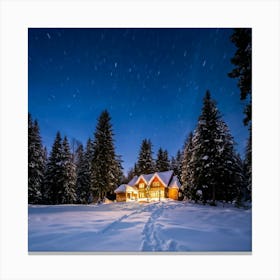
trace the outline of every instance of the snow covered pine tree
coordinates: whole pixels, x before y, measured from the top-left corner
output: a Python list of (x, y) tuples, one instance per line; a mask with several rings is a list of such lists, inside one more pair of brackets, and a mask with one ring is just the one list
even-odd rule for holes
[(79, 157), (81, 157), (78, 164), (77, 162), (77, 182), (76, 186), (77, 194), (77, 198), (79, 203), (86, 204), (92, 202), (91, 188), (92, 184), (92, 172), (91, 168), (93, 157), (93, 143), (91, 139), (89, 138), (86, 145), (86, 151)]
[(65, 135), (62, 145), (62, 163), (63, 173), (62, 198), (61, 203), (66, 204), (71, 204), (75, 202), (76, 200), (76, 167), (73, 161), (73, 156), (70, 151), (70, 146), (67, 138)]
[(176, 154), (176, 157), (172, 157), (171, 160), (171, 165), (170, 163), (171, 168), (174, 172), (175, 176), (176, 174), (178, 178), (181, 183), (182, 167), (182, 161), (183, 157), (182, 157), (183, 155), (180, 149), (179, 149)]
[(156, 171), (159, 172), (166, 171), (170, 169), (170, 163), (168, 157), (168, 152), (167, 150), (163, 151), (164, 150), (160, 147), (157, 154), (156, 165)]
[(37, 204), (41, 202), (42, 198), (42, 187), (44, 176), (45, 169), (46, 165), (46, 159), (45, 150), (43, 149), (38, 122), (35, 119), (34, 123), (30, 114), (28, 114), (28, 203), (33, 204)]
[(148, 139), (144, 139), (142, 142), (141, 147), (139, 153), (137, 165), (137, 172), (140, 174), (149, 174), (154, 172), (155, 166), (154, 161), (152, 157), (152, 144), (150, 140)]
[(182, 186), (184, 190), (184, 196), (185, 196), (190, 199), (196, 200), (196, 192), (194, 186), (192, 185), (193, 179), (192, 157), (193, 147), (193, 134), (191, 131), (184, 146), (183, 158), (182, 163), (182, 173), (181, 178), (182, 182)]
[(97, 189), (99, 201), (103, 199), (108, 192), (113, 192), (116, 187), (118, 186), (120, 170), (120, 163), (117, 158), (114, 145), (113, 138), (113, 132), (111, 122), (111, 118), (107, 110), (104, 110), (101, 114), (98, 121), (94, 135), (93, 153), (92, 168), (92, 186), (93, 190)]
[(193, 174), (191, 184), (196, 189), (193, 191), (198, 191), (202, 193), (202, 198), (205, 204), (207, 200), (210, 200), (212, 205), (215, 205), (216, 199), (223, 200), (231, 200), (236, 197), (238, 192), (237, 188), (239, 187), (237, 182), (241, 177), (236, 176), (237, 164), (233, 143), (233, 139), (225, 123), (222, 121), (220, 113), (217, 108), (215, 102), (211, 99), (210, 92), (207, 91), (203, 101), (203, 105), (202, 112), (199, 118), (198, 124), (193, 137), (191, 166)]
[(233, 33), (230, 39), (235, 45), (237, 49), (234, 56), (232, 57), (231, 62), (235, 67), (228, 75), (229, 77), (238, 79), (238, 86), (240, 90), (240, 100), (247, 100), (246, 106), (244, 110), (245, 117), (243, 121), (244, 125), (249, 125), (249, 136), (247, 141), (244, 164), (245, 166), (245, 173), (246, 189), (244, 195), (245, 200), (251, 201), (252, 183), (252, 28), (235, 28)]

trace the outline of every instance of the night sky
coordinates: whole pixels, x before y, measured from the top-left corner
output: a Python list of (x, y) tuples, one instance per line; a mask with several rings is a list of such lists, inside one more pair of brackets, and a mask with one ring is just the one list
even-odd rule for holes
[(111, 115), (116, 149), (116, 153), (122, 156), (125, 172), (136, 163), (141, 143), (144, 138), (151, 138), (155, 158), (159, 147), (167, 149), (170, 155), (174, 155), (182, 146), (189, 132), (195, 128), (202, 106), (202, 100), (208, 88), (237, 143), (236, 148), (243, 157), (248, 130), (242, 123), (244, 104), (241, 100), (236, 79), (228, 78), (227, 74), (233, 67), (230, 60), (235, 51), (235, 45), (229, 40), (233, 29), (29, 29), (28, 40), (28, 109), (34, 119), (38, 120), (44, 145), (50, 150), (58, 130), (70, 140), (74, 138), (85, 144), (88, 138), (93, 138), (98, 116), (106, 108)]

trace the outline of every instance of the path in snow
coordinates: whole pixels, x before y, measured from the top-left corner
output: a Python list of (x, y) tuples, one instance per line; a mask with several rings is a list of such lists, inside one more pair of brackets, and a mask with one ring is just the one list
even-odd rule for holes
[(138, 215), (144, 212), (151, 212), (153, 210), (154, 206), (153, 204), (151, 205), (149, 205), (144, 208), (131, 212), (133, 213), (127, 214), (126, 214), (122, 216), (113, 222), (109, 224), (103, 229), (99, 232), (104, 233), (105, 233), (111, 229), (115, 229), (116, 227), (121, 226), (118, 224), (125, 222), (127, 222), (129, 218), (130, 218), (135, 215)]
[(170, 211), (170, 210), (180, 206), (182, 205), (178, 204), (174, 205), (173, 203), (167, 204), (157, 203), (159, 204), (154, 204), (152, 209), (151, 215), (146, 224), (145, 225), (143, 232), (142, 232), (144, 236), (141, 248), (141, 251), (175, 251), (176, 247), (176, 242), (172, 240), (166, 240), (159, 238), (158, 233), (161, 229), (161, 225), (158, 221), (164, 210)]

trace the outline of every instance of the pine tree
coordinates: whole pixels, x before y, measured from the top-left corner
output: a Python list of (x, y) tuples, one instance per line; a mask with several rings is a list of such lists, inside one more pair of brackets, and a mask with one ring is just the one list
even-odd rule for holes
[[(48, 158), (48, 156), (47, 147), (44, 147), (43, 156), (45, 164), (46, 162), (47, 164)], [(46, 168), (46, 163), (45, 165), (45, 170)]]
[(231, 41), (235, 44), (237, 48), (236, 52), (234, 56), (230, 62), (236, 66), (228, 75), (232, 78), (238, 78), (238, 86), (240, 89), (240, 99), (243, 100), (249, 99), (244, 111), (245, 115), (244, 124), (247, 125), (251, 123), (251, 104), (252, 82), (252, 28), (236, 28), (233, 33), (231, 37)]
[(168, 152), (167, 150), (164, 150), (163, 155), (163, 168), (165, 168), (165, 170), (169, 170), (170, 168), (170, 162)]
[(125, 179), (125, 176), (124, 176), (122, 164), (123, 160), (122, 160), (120, 155), (116, 155), (116, 161), (115, 172), (116, 182), (117, 186), (118, 186), (123, 183), (124, 183)]
[(249, 137), (247, 141), (245, 156), (244, 165), (245, 173), (246, 187), (247, 191), (246, 200), (247, 198), (250, 202), (252, 198), (252, 129), (250, 126), (249, 133)]
[(127, 183), (131, 181), (136, 174), (135, 175), (134, 168), (130, 168), (128, 171), (125, 181), (125, 183)]
[(236, 169), (235, 182), (237, 187), (236, 190), (237, 190), (236, 205), (238, 207), (242, 206), (244, 201), (246, 201), (248, 198), (248, 194), (246, 182), (246, 174), (244, 166), (244, 161), (243, 161), (238, 153), (236, 153), (235, 158), (236, 165)]
[(76, 166), (76, 167), (78, 171), (78, 166), (80, 166), (83, 159), (84, 153), (84, 149), (83, 144), (79, 144), (79, 145), (75, 151), (74, 154), (75, 154), (74, 158), (74, 162)]
[(99, 118), (95, 133), (93, 158), (92, 163), (92, 190), (98, 189), (98, 199), (100, 200), (104, 198), (107, 192), (111, 192), (117, 187), (119, 179), (118, 164), (115, 152), (115, 149), (113, 141), (113, 132), (111, 122), (111, 118), (107, 110), (106, 110), (101, 113)]
[(73, 160), (75, 165), (76, 165), (76, 167), (77, 169), (79, 165), (80, 167), (83, 158), (84, 150), (83, 146), (80, 142), (79, 144), (73, 154), (74, 154)]
[(88, 139), (86, 146), (86, 150), (85, 151), (80, 157), (79, 163), (77, 163), (77, 182), (76, 186), (77, 192), (77, 198), (79, 203), (81, 203), (86, 204), (91, 202), (92, 200), (93, 194), (97, 196), (97, 189), (93, 191), (92, 186), (92, 171), (93, 149), (93, 143), (91, 139)]
[(159, 172), (166, 171), (170, 169), (170, 163), (168, 157), (168, 152), (167, 150), (163, 151), (163, 150), (161, 147), (158, 151), (157, 155), (156, 164), (156, 171)]
[(83, 203), (81, 202), (81, 198), (80, 187), (81, 177), (83, 174), (83, 170), (82, 170), (84, 158), (84, 149), (82, 143), (81, 145), (80, 143), (75, 152), (75, 157), (74, 157), (76, 168), (76, 174), (77, 178), (76, 183), (76, 202), (79, 203)]
[(62, 193), (60, 194), (61, 198), (61, 203), (66, 204), (74, 203), (76, 200), (76, 167), (73, 161), (73, 157), (70, 150), (70, 146), (67, 137), (64, 137), (64, 139), (62, 145), (62, 158), (63, 178)]
[(82, 143), (78, 140), (76, 138), (72, 138), (71, 141), (71, 152), (73, 159), (73, 161), (76, 165), (77, 156), (79, 155), (77, 154), (79, 151), (80, 146), (81, 148)]
[(202, 192), (203, 201), (211, 200), (214, 206), (216, 199), (230, 201), (238, 197), (240, 190), (240, 186), (242, 179), (239, 163), (234, 148), (234, 142), (227, 126), (222, 119), (215, 102), (211, 99), (210, 92), (207, 91), (204, 99), (204, 103), (197, 127), (194, 133), (192, 144), (192, 156), (190, 162), (191, 170), (192, 174), (190, 182), (193, 189), (192, 195), (198, 191)]
[(45, 146), (44, 149), (43, 156), (45, 164), (44, 171), (44, 175), (41, 186), (41, 203), (43, 204), (47, 203), (47, 190), (44, 188), (46, 187), (45, 184), (45, 178), (47, 170), (48, 158), (48, 154), (47, 149)]
[(184, 146), (184, 149), (182, 163), (182, 174), (181, 176), (182, 186), (184, 190), (184, 194), (187, 198), (191, 199), (195, 199), (195, 194), (194, 189), (192, 184), (193, 180), (192, 156), (193, 148), (193, 134), (191, 131)]
[(139, 175), (142, 174), (149, 174), (154, 172), (154, 162), (152, 156), (152, 144), (150, 140), (146, 139), (145, 138), (142, 142), (138, 158), (137, 167), (137, 171)]
[(231, 36), (231, 40), (235, 45), (237, 49), (235, 54), (233, 58), (231, 59), (231, 63), (236, 66), (228, 75), (232, 78), (238, 78), (238, 86), (240, 90), (240, 99), (243, 100), (248, 100), (248, 101), (244, 110), (245, 117), (243, 121), (245, 125), (249, 125), (249, 138), (247, 144), (245, 155), (245, 173), (247, 188), (247, 192), (246, 197), (251, 201), (252, 179), (252, 103), (252, 39), (252, 28), (236, 28)]
[(173, 156), (172, 156), (170, 165), (170, 169), (174, 171), (174, 174), (178, 177), (179, 181), (181, 181), (182, 165), (182, 154), (181, 150), (178, 150), (175, 157)]
[(216, 195), (217, 199), (221, 200), (230, 201), (236, 200), (240, 195), (241, 188), (243, 181), (242, 163), (239, 158), (235, 151), (234, 147), (235, 143), (227, 125), (223, 120), (219, 120), (218, 122), (219, 138), (214, 140), (217, 144), (218, 148), (217, 161), (217, 166), (216, 170), (218, 174), (216, 183), (217, 185), (216, 191)]
[(55, 204), (62, 203), (63, 191), (63, 181), (64, 177), (63, 168), (63, 154), (62, 141), (61, 137), (60, 132), (57, 132), (56, 136), (50, 155), (47, 165), (46, 174), (44, 182), (44, 203)]
[(43, 149), (39, 126), (35, 119), (34, 123), (30, 114), (28, 114), (28, 203), (32, 204), (36, 204), (42, 201), (43, 182), (46, 165), (46, 157), (44, 149)]
[(216, 139), (219, 139), (218, 121), (221, 117), (219, 111), (217, 110), (215, 102), (211, 98), (210, 93), (211, 92), (207, 91), (203, 101), (203, 105), (202, 112), (199, 118), (198, 124), (193, 137), (193, 156), (192, 160), (193, 176), (193, 180), (191, 183), (194, 188), (195, 192), (199, 191), (202, 192), (203, 199), (204, 203), (211, 199), (215, 204), (216, 196), (216, 191), (217, 185), (216, 183), (218, 174), (217, 173), (217, 163), (218, 148), (217, 144)]
[(134, 165), (133, 172), (134, 172), (134, 176), (137, 175), (135, 176), (140, 176), (141, 174), (139, 171), (137, 164), (136, 162)]

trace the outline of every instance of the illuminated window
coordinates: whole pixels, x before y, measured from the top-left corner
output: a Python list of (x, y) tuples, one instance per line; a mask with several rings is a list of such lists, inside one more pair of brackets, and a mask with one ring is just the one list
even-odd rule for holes
[(160, 186), (160, 182), (158, 181), (154, 182), (153, 183), (154, 188), (155, 187), (159, 187)]
[(139, 188), (144, 188), (144, 183), (140, 183), (139, 186)]
[(145, 198), (145, 194), (142, 192), (139, 193), (139, 198)]

